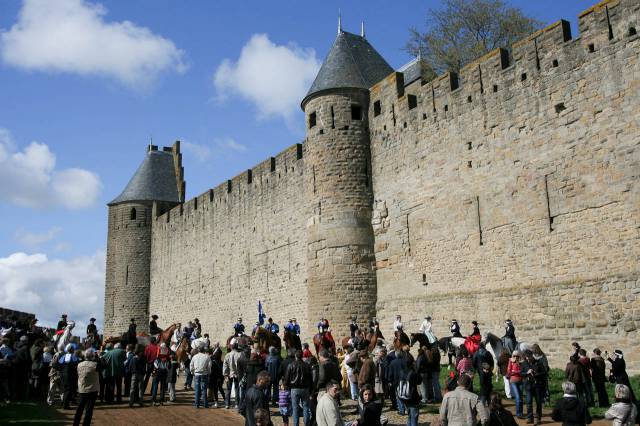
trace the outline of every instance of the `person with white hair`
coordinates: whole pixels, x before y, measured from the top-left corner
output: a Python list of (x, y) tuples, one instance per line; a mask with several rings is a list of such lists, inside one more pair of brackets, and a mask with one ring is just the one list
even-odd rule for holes
[(605, 418), (613, 421), (611, 426), (634, 426), (637, 415), (637, 408), (631, 399), (631, 392), (629, 387), (623, 384), (617, 384), (615, 388), (615, 396), (616, 402), (609, 408), (605, 414)]
[(590, 424), (592, 420), (585, 402), (577, 397), (577, 393), (575, 383), (568, 381), (562, 382), (563, 397), (557, 401), (551, 416), (554, 421), (560, 422), (564, 425), (572, 425), (577, 426)]
[(99, 389), (99, 379), (98, 366), (95, 352), (92, 348), (85, 350), (84, 357), (84, 361), (80, 362), (77, 367), (78, 379), (77, 387), (79, 396), (79, 400), (73, 422), (74, 426), (79, 425), (84, 412), (83, 425), (91, 425), (93, 410)]

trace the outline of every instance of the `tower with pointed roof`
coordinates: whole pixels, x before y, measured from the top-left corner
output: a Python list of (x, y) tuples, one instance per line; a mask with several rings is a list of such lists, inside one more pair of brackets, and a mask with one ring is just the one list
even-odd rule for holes
[(184, 201), (185, 187), (180, 149), (180, 143), (176, 142), (172, 147), (165, 147), (159, 151), (157, 146), (149, 145), (144, 160), (121, 194), (108, 204), (108, 233), (106, 263), (106, 277), (104, 315), (104, 336), (116, 335), (126, 331), (130, 320), (134, 318), (140, 331), (145, 329), (149, 315), (150, 274), (151, 252), (152, 218)]
[(356, 314), (361, 322), (375, 316), (376, 302), (376, 281), (373, 231), (371, 223), (373, 197), (371, 177), (369, 125), (368, 121), (369, 88), (391, 73), (393, 69), (369, 43), (364, 37), (343, 31), (339, 23), (337, 36), (301, 106), (306, 115), (306, 190), (308, 203), (307, 250), (308, 320), (314, 322), (326, 317), (333, 326), (336, 336), (346, 335), (351, 316)]

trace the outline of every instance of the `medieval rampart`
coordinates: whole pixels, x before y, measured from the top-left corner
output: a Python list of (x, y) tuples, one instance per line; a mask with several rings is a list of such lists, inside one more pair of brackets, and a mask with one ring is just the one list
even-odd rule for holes
[(640, 325), (640, 190), (640, 63), (640, 41), (636, 33), (640, 2), (606, 1), (579, 15), (580, 36), (572, 39), (568, 22), (560, 21), (516, 44), (511, 55), (498, 49), (464, 68), (458, 76), (449, 73), (429, 83), (403, 81), (403, 74), (394, 73), (371, 89), (370, 120), (378, 298), (377, 313), (387, 335), (396, 313), (401, 313), (410, 329), (416, 329), (424, 315), (431, 314), (438, 336), (448, 335), (448, 323), (454, 316), (463, 323), (463, 333), (470, 333), (470, 322), (477, 318), (482, 328), (502, 335), (504, 319), (511, 318), (519, 327), (519, 339), (540, 342), (556, 367), (565, 364), (570, 340), (578, 340), (589, 349), (599, 345), (610, 351), (623, 348), (636, 371), (640, 365), (640, 357), (635, 349)]

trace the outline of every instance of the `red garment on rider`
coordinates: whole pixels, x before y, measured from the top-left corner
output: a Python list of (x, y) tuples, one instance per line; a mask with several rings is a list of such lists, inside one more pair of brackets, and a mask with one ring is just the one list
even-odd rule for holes
[(302, 352), (302, 357), (305, 358), (310, 358), (312, 355), (312, 351), (311, 353), (310, 349), (304, 349)]
[(464, 346), (466, 348), (470, 355), (472, 355), (478, 350), (480, 342), (481, 342), (481, 336), (479, 335), (470, 335), (465, 338)]

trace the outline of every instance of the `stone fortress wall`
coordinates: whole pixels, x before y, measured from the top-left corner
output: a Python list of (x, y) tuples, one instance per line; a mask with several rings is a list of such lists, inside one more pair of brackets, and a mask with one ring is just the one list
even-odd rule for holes
[[(426, 314), (433, 316), (436, 335), (448, 336), (448, 322), (454, 315), (462, 324), (464, 333), (470, 333), (470, 321), (477, 318), (481, 328), (502, 335), (502, 322), (509, 317), (515, 322), (520, 340), (539, 341), (555, 366), (564, 365), (570, 339), (582, 342), (587, 348), (624, 349), (632, 370), (640, 370), (640, 357), (630, 351), (637, 346), (640, 323), (640, 184), (640, 67), (638, 63), (640, 2), (609, 0), (584, 12), (579, 19), (580, 37), (571, 38), (569, 24), (562, 20), (516, 44), (511, 54), (498, 49), (464, 68), (458, 76), (449, 73), (427, 84), (420, 79), (405, 82), (403, 73), (393, 73), (371, 89), (369, 108), (371, 174), (378, 317), (385, 335), (390, 336), (394, 314), (402, 314), (408, 331), (413, 331)], [(305, 167), (306, 144), (296, 145), (227, 182), (152, 219), (149, 313), (161, 314), (160, 324), (199, 318), (214, 340), (229, 335), (235, 318), (240, 314), (249, 328), (257, 318), (256, 300), (261, 299), (266, 311), (282, 326), (290, 316), (300, 320), (306, 339), (318, 318), (308, 318), (308, 269), (308, 230), (318, 212), (309, 204), (312, 172)], [(327, 286), (339, 306), (349, 305), (343, 294)], [(332, 259), (334, 269), (339, 270), (339, 259)]]
[(371, 89), (370, 119), (378, 300), (377, 313), (386, 335), (390, 333), (395, 313), (402, 313), (409, 330), (416, 329), (425, 315), (432, 315), (437, 336), (446, 336), (451, 318), (461, 321), (464, 335), (471, 333), (471, 320), (478, 319), (481, 329), (503, 336), (503, 320), (513, 319), (519, 340), (538, 341), (557, 367), (567, 362), (570, 341), (577, 340), (587, 348), (623, 349), (636, 372), (640, 367), (640, 354), (636, 351), (640, 335), (640, 180), (640, 41), (635, 32), (640, 16), (639, 1), (610, 1), (583, 12), (579, 18), (580, 36), (572, 39), (568, 22), (560, 21), (515, 44), (511, 56), (499, 49), (466, 66), (458, 76), (449, 73), (425, 85), (421, 80), (404, 83), (402, 74), (394, 73)]

